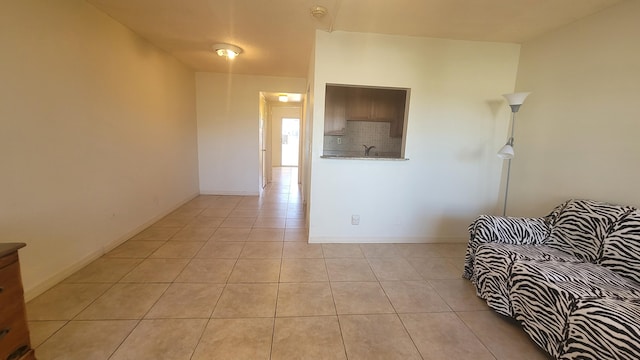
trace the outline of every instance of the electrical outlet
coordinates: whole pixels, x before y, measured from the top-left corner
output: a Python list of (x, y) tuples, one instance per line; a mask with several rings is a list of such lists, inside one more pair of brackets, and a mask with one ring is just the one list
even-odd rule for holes
[(360, 221), (360, 216), (358, 215), (352, 215), (351, 220), (351, 224), (354, 225), (359, 225)]
[(337, 144), (342, 144), (342, 139), (343, 138), (339, 137), (337, 139)]

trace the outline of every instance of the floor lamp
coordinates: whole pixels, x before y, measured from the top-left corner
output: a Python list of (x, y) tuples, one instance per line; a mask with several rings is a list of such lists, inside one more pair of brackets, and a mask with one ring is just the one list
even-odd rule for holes
[(506, 144), (501, 148), (497, 154), (498, 157), (502, 159), (508, 160), (507, 174), (505, 190), (503, 210), (503, 216), (506, 216), (506, 212), (508, 195), (510, 176), (511, 161), (515, 155), (513, 146), (514, 142), (514, 131), (516, 114), (526, 98), (531, 92), (518, 92), (520, 93), (505, 94), (503, 95), (507, 100), (511, 109), (511, 134)]

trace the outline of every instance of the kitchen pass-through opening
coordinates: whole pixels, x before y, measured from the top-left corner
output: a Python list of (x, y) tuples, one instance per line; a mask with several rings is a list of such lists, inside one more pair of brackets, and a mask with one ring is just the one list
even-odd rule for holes
[(407, 124), (407, 112), (409, 101), (409, 89), (403, 88), (374, 87), (364, 86), (327, 84), (326, 88), (325, 99), (323, 157), (353, 158), (404, 159), (404, 148)]

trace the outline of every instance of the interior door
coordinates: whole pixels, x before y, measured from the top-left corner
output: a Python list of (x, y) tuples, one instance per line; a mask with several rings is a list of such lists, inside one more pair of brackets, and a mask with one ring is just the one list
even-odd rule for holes
[(267, 113), (266, 115), (267, 109), (266, 99), (262, 95), (260, 98), (259, 140), (259, 150), (260, 166), (259, 170), (260, 174), (260, 185), (263, 190), (268, 183), (268, 171), (267, 148), (267, 137), (268, 133), (267, 128)]
[(267, 164), (266, 157), (266, 142), (264, 138), (264, 135), (266, 132), (264, 128), (265, 122), (262, 118), (260, 121), (260, 139), (261, 137), (260, 145), (261, 151), (260, 156), (261, 178), (261, 187), (264, 188), (267, 184), (267, 175), (266, 162)]

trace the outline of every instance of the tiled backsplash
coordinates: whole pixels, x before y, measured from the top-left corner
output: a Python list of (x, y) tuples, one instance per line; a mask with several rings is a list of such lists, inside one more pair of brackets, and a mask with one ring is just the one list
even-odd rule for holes
[(399, 157), (401, 153), (402, 139), (390, 137), (390, 123), (378, 121), (346, 121), (345, 135), (338, 136), (324, 135), (324, 155), (360, 156), (364, 156), (365, 149), (363, 145), (372, 146), (376, 147), (370, 151), (370, 156)]

